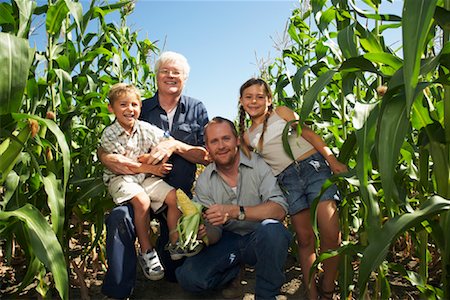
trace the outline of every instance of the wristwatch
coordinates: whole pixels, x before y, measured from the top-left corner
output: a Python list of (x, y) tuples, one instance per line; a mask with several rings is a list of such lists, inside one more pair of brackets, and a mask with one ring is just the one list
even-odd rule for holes
[(245, 211), (243, 206), (239, 206), (240, 211), (237, 219), (241, 221), (245, 220), (246, 214), (245, 216)]

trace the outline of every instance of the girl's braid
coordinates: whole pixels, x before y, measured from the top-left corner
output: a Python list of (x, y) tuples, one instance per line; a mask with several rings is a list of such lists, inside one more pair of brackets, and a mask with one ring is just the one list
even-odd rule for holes
[(257, 148), (260, 153), (263, 151), (264, 134), (267, 128), (268, 120), (270, 116), (273, 111), (273, 106), (274, 105), (270, 104), (266, 113), (265, 114), (265, 118), (263, 123), (263, 127), (260, 138), (258, 142), (258, 146)]
[(245, 139), (244, 140), (244, 135), (246, 127), (245, 125), (246, 117), (246, 113), (242, 105), (239, 105), (239, 132), (238, 130), (241, 147), (240, 147), (244, 154), (248, 157), (250, 157), (251, 147), (247, 143)]

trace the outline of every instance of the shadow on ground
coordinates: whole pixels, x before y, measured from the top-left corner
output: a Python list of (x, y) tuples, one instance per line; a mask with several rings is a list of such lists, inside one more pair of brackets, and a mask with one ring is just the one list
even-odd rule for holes
[[(170, 282), (166, 280), (155, 281), (151, 281), (145, 278), (140, 269), (138, 269), (137, 283), (131, 299), (224, 299), (221, 291), (213, 291), (206, 293), (198, 294), (194, 294), (186, 292), (176, 283)], [(303, 293), (301, 283), (301, 273), (299, 267), (295, 267), (295, 259), (289, 256), (286, 266), (286, 282), (283, 286), (280, 294), (285, 295), (287, 299), (303, 299)], [(243, 297), (238, 299), (249, 300), (254, 299), (255, 276), (253, 268), (246, 268), (242, 283), (243, 283), (245, 293)], [(92, 281), (89, 290), (89, 295), (91, 299), (106, 299), (101, 293), (101, 276), (99, 276), (100, 280)], [(78, 289), (75, 288), (71, 290), (71, 299), (79, 299), (81, 296)]]

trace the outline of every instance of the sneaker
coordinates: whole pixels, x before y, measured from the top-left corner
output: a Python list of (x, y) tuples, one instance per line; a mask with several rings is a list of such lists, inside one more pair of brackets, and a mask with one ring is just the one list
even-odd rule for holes
[(148, 279), (153, 280), (159, 280), (163, 278), (164, 276), (164, 269), (161, 263), (156, 251), (154, 249), (152, 250), (148, 250), (147, 253), (143, 254), (139, 252), (138, 259), (140, 265), (144, 274)]
[(203, 243), (199, 243), (193, 248), (195, 249), (189, 250), (187, 249), (185, 250), (180, 247), (178, 241), (175, 245), (169, 242), (167, 246), (166, 245), (166, 249), (169, 253), (172, 260), (179, 260), (183, 258), (184, 257), (190, 257), (195, 255), (199, 253), (203, 248)]

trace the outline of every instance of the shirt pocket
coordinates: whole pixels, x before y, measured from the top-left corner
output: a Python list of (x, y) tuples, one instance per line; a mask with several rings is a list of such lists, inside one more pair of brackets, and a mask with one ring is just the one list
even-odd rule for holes
[(175, 138), (179, 137), (178, 139), (183, 141), (191, 145), (198, 145), (199, 137), (199, 133), (202, 129), (200, 125), (196, 123), (192, 123), (194, 124), (182, 124), (178, 126), (177, 131)]

